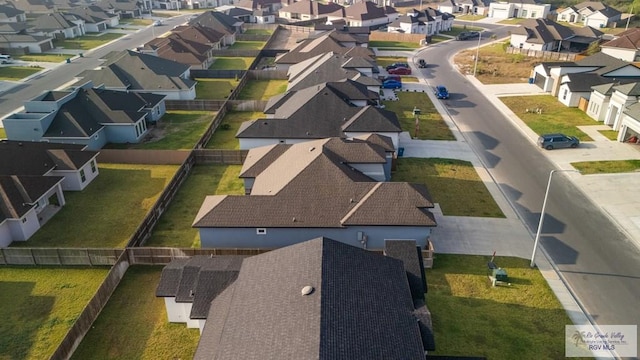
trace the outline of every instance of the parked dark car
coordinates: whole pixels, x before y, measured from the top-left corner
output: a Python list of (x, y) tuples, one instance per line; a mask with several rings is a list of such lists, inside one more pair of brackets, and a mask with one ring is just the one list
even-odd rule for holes
[(398, 89), (402, 87), (402, 83), (399, 81), (391, 79), (387, 80), (385, 80), (382, 84), (382, 88), (387, 89)]
[(421, 68), (427, 68), (427, 64), (425, 60), (423, 59), (419, 59), (418, 62), (418, 67)]
[(411, 69), (407, 67), (395, 67), (397, 68), (389, 69), (388, 72), (389, 74), (400, 75), (410, 75), (411, 73)]
[(400, 82), (402, 82), (401, 77), (400, 75), (395, 75), (391, 74), (393, 75), (388, 75), (382, 79), (383, 82), (387, 80), (394, 80)]
[(404, 62), (397, 62), (387, 66), (385, 69), (388, 71), (395, 68), (400, 67), (402, 67), (409, 68), (409, 67), (408, 63)]
[(435, 87), (435, 94), (438, 99), (447, 99), (449, 98), (449, 94), (448, 91), (445, 86), (439, 85)]
[(575, 148), (579, 146), (579, 139), (573, 136), (569, 136), (559, 133), (553, 134), (545, 134), (540, 136), (538, 140), (538, 145), (543, 148), (549, 150), (560, 148)]
[(462, 32), (455, 38), (458, 40), (465, 40), (477, 38), (480, 36), (480, 32), (476, 31), (470, 31), (468, 32)]

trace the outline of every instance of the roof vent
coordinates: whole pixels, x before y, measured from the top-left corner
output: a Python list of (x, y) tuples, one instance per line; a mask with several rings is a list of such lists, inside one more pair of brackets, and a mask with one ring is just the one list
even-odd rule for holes
[(268, 125), (268, 122), (266, 121), (262, 123), (265, 125)]
[(305, 296), (312, 294), (314, 292), (314, 288), (311, 286), (306, 286), (302, 288), (301, 293), (304, 297)]
[(296, 218), (294, 216), (293, 218), (293, 222), (296, 222)]
[(310, 147), (309, 150), (311, 152), (315, 150), (315, 147)]
[(192, 297), (194, 297), (194, 293), (193, 290), (190, 290), (189, 296)]

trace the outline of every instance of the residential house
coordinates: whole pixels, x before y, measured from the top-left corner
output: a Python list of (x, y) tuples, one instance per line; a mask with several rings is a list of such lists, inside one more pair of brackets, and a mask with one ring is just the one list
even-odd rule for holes
[(234, 4), (240, 7), (248, 9), (265, 11), (265, 13), (273, 14), (274, 16), (278, 14), (278, 10), (285, 6), (292, 4), (295, 1), (291, 0), (240, 0), (238, 1), (234, 1)]
[(92, 150), (98, 150), (108, 143), (136, 143), (141, 141), (148, 132), (147, 124), (157, 121), (165, 112), (163, 95), (108, 90), (101, 88), (92, 88), (92, 82), (70, 91), (48, 91), (24, 104), (24, 110), (10, 115), (3, 120), (8, 139), (22, 141), (45, 141), (57, 143), (81, 144)]
[(94, 5), (79, 7), (75, 7), (65, 11), (66, 14), (70, 14), (84, 21), (85, 31), (89, 33), (96, 33), (103, 32), (109, 28), (113, 28), (119, 26), (119, 16), (116, 14), (109, 13), (98, 6)]
[(640, 102), (636, 102), (622, 110), (623, 114), (619, 130), (618, 141), (629, 141), (629, 139), (635, 136), (636, 139), (640, 137)]
[(167, 36), (153, 39), (144, 45), (139, 51), (146, 53), (151, 53), (161, 58), (184, 64), (188, 64), (191, 68), (200, 69), (208, 69), (213, 61), (213, 50), (220, 49), (220, 42), (224, 35), (204, 26), (196, 25), (192, 26), (179, 26), (173, 29), (171, 33)]
[(199, 15), (195, 18), (189, 21), (189, 25), (199, 25), (208, 28), (224, 35), (221, 41), (221, 46), (231, 46), (236, 40), (236, 34), (240, 34), (244, 32), (244, 23), (230, 16), (218, 11), (208, 11)]
[(182, 5), (182, 1), (178, 0), (152, 0), (152, 8), (154, 9), (167, 10), (179, 10), (183, 7)]
[(345, 21), (345, 25), (352, 27), (374, 27), (387, 24), (392, 22), (399, 18), (400, 14), (392, 6), (379, 6), (375, 3), (371, 1), (362, 1), (338, 10), (332, 13), (327, 15), (328, 21), (333, 21), (341, 19)]
[(28, 1), (14, 0), (6, 0), (5, 2), (7, 6), (23, 11), (27, 14), (43, 14), (55, 12), (59, 10), (56, 5), (52, 0), (32, 0)]
[(450, 14), (441, 12), (431, 7), (428, 7), (422, 11), (414, 9), (403, 16), (401, 16), (395, 21), (388, 25), (388, 32), (392, 32), (416, 34), (424, 34), (427, 36), (431, 36), (439, 33), (442, 31), (447, 31), (451, 30), (453, 24), (454, 16)]
[[(193, 295), (184, 299), (193, 303), (192, 314), (197, 305), (206, 303), (206, 320), (194, 358), (199, 360), (236, 357), (249, 360), (264, 358), (267, 353), (279, 359), (315, 358), (320, 359), (361, 359), (384, 358), (424, 359), (426, 351), (434, 350), (435, 345), (430, 311), (426, 305), (425, 294), (427, 287), (421, 256), (414, 241), (389, 241), (384, 255), (356, 248), (325, 237), (321, 237), (243, 259), (237, 271), (228, 264), (237, 261), (220, 256), (202, 256), (189, 259), (175, 259), (163, 269), (156, 295), (165, 299), (178, 298), (181, 292)], [(167, 305), (169, 319), (176, 312)], [(199, 299), (214, 298), (210, 303)], [(259, 298), (250, 293), (261, 293)]]
[(290, 144), (331, 137), (354, 137), (372, 133), (383, 135), (391, 138), (395, 148), (398, 147), (399, 135), (402, 130), (395, 113), (378, 107), (378, 94), (369, 91), (366, 86), (351, 80), (321, 84), (297, 91), (291, 91), (270, 99), (265, 110), (266, 118), (248, 121), (242, 124), (236, 135), (239, 140), (241, 149), (248, 149), (266, 145), (282, 143)]
[(614, 39), (601, 44), (601, 52), (628, 62), (640, 62), (640, 28), (632, 28), (616, 35)]
[[(575, 62), (560, 62), (542, 63), (534, 68), (534, 83), (554, 96), (558, 96), (559, 100), (568, 106), (575, 106), (580, 97), (589, 99), (591, 92), (591, 87), (611, 83), (632, 82), (640, 76), (639, 68), (635, 65), (600, 52)], [(590, 73), (593, 75), (575, 77), (571, 74)], [(580, 95), (572, 94), (575, 89)]]
[(79, 83), (91, 81), (98, 87), (102, 87), (106, 89), (142, 93), (150, 93), (164, 95), (169, 100), (193, 100), (196, 96), (196, 82), (190, 79), (190, 66), (148, 54), (128, 50), (111, 56), (103, 66), (96, 70), (87, 70), (79, 75), (82, 79)]
[(444, 13), (466, 15), (487, 15), (488, 11), (491, 1), (485, 0), (445, 0), (437, 4), (437, 8), (440, 12)]
[(0, 6), (0, 23), (15, 23), (26, 22), (27, 20), (25, 12), (12, 6), (4, 4)]
[(278, 12), (279, 17), (292, 22), (299, 21), (303, 21), (317, 19), (329, 16), (329, 15), (343, 10), (342, 6), (333, 2), (324, 3), (308, 0), (301, 0), (290, 5), (282, 7)]
[(38, 142), (5, 141), (0, 141), (0, 202), (0, 247), (7, 247), (14, 241), (26, 241), (65, 204), (64, 191), (81, 191), (99, 174), (96, 162), (97, 152), (85, 150), (84, 146)]
[(580, 52), (586, 50), (591, 44), (600, 40), (603, 34), (601, 31), (587, 26), (583, 27), (567, 27), (548, 19), (526, 19), (522, 23), (512, 31), (510, 39), (510, 46), (520, 48), (543, 51), (565, 51)]
[(245, 8), (229, 5), (224, 5), (226, 6), (217, 7), (216, 10), (221, 12), (234, 18), (245, 23), (254, 23), (253, 16), (253, 10)]
[(42, 14), (29, 23), (30, 27), (29, 31), (31, 35), (35, 35), (49, 37), (56, 39), (72, 39), (86, 34), (85, 21), (75, 16), (75, 15), (59, 13)]
[(612, 27), (621, 20), (621, 12), (599, 1), (586, 1), (573, 6), (568, 7), (564, 9), (558, 10), (557, 21), (566, 22), (599, 28)]
[[(624, 112), (627, 108), (636, 103), (640, 102), (640, 82), (633, 81), (624, 83), (609, 83), (602, 85), (592, 87), (592, 92), (587, 110), (587, 114), (596, 120), (601, 121), (606, 125), (610, 126), (615, 130), (620, 130), (623, 124)], [(636, 128), (640, 128), (637, 117), (630, 125), (626, 123), (627, 127)], [(618, 140), (626, 139), (626, 137), (622, 137)]]
[[(359, 151), (363, 156), (370, 153), (357, 143), (344, 142), (339, 146), (331, 147), (325, 146), (329, 138), (295, 144), (277, 144), (276, 147), (287, 147), (286, 151), (274, 150), (279, 156), (269, 155), (270, 151), (258, 148), (248, 153), (269, 156), (268, 165), (261, 162), (262, 172), (250, 174), (254, 177), (250, 195), (227, 195), (206, 197), (192, 225), (198, 229), (203, 248), (276, 248), (290, 245), (318, 236), (326, 236), (351, 245), (371, 249), (383, 249), (385, 239), (415, 239), (418, 245), (423, 249), (436, 222), (428, 209), (433, 206), (426, 188), (422, 185), (399, 182), (378, 182), (350, 165), (347, 161), (363, 164), (384, 162), (381, 148), (377, 159), (356, 159)], [(241, 173), (250, 170), (244, 165)]]
[(142, 18), (143, 13), (148, 12), (150, 8), (150, 4), (146, 1), (130, 0), (99, 0), (94, 4), (109, 13), (118, 15), (120, 19)]
[(311, 58), (290, 66), (287, 73), (288, 82), (287, 91), (300, 90), (312, 86), (324, 83), (350, 79), (360, 83), (366, 82), (369, 90), (379, 93), (381, 84), (379, 80), (373, 78), (374, 72), (378, 74), (377, 67), (374, 61), (369, 58), (355, 57), (351, 57), (330, 52)]
[(3, 22), (5, 23), (0, 22), (0, 34), (16, 35), (17, 34), (25, 34), (29, 28), (28, 24), (24, 22), (19, 23), (7, 22)]
[(47, 36), (42, 36), (19, 33), (15, 34), (8, 34), (0, 34), (0, 48), (11, 49), (19, 49), (22, 51), (27, 51), (30, 53), (43, 53), (54, 48), (54, 46), (51, 38)]
[(294, 48), (285, 53), (276, 56), (275, 61), (276, 67), (280, 70), (286, 70), (291, 66), (313, 57), (331, 52), (350, 57), (361, 57), (373, 59), (375, 55), (373, 51), (367, 47), (368, 43), (368, 36), (361, 34), (354, 34), (346, 33), (335, 29), (304, 40), (299, 42)]
[(222, 8), (234, 3), (230, 0), (187, 0), (182, 4), (188, 9), (199, 9), (216, 8), (216, 11), (223, 11), (219, 8)]
[(550, 15), (551, 9), (551, 4), (547, 3), (542, 3), (536, 0), (514, 0), (510, 1), (498, 1), (490, 3), (488, 17), (503, 19), (512, 18), (518, 18), (545, 19)]

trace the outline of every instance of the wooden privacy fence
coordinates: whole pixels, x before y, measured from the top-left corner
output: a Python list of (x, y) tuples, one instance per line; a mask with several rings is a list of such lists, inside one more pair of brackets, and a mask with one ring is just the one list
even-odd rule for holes
[(212, 149), (198, 149), (194, 150), (195, 162), (197, 164), (226, 164), (241, 165), (245, 160), (249, 150), (234, 150)]
[(228, 103), (234, 111), (241, 111), (263, 112), (268, 102), (267, 100), (230, 100)]
[(119, 163), (140, 164), (163, 165), (181, 165), (189, 156), (190, 152), (183, 150), (145, 150), (123, 149), (101, 149), (97, 159), (99, 163)]
[(375, 31), (370, 34), (369, 39), (371, 41), (388, 41), (411, 42), (418, 43), (426, 38), (424, 34), (415, 34), (393, 33)]
[(105, 249), (57, 248), (0, 248), (0, 265), (33, 265), (46, 266), (50, 265), (69, 266), (73, 265), (88, 266), (113, 266), (124, 251), (124, 249)]
[(578, 54), (572, 53), (555, 52), (549, 51), (544, 51), (527, 49), (523, 49), (515, 47), (506, 47), (506, 53), (511, 54), (521, 54), (525, 56), (540, 58), (544, 60), (567, 61), (575, 61)]
[(202, 111), (218, 111), (225, 104), (225, 100), (198, 99), (192, 100), (165, 100), (165, 105), (167, 110), (186, 110), (191, 111), (195, 110)]

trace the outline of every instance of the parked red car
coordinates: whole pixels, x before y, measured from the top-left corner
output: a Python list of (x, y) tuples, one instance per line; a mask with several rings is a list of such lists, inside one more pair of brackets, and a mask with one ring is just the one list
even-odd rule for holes
[(409, 75), (411, 74), (411, 70), (410, 68), (402, 67), (396, 67), (396, 68), (388, 70), (389, 75), (390, 74), (399, 75)]

